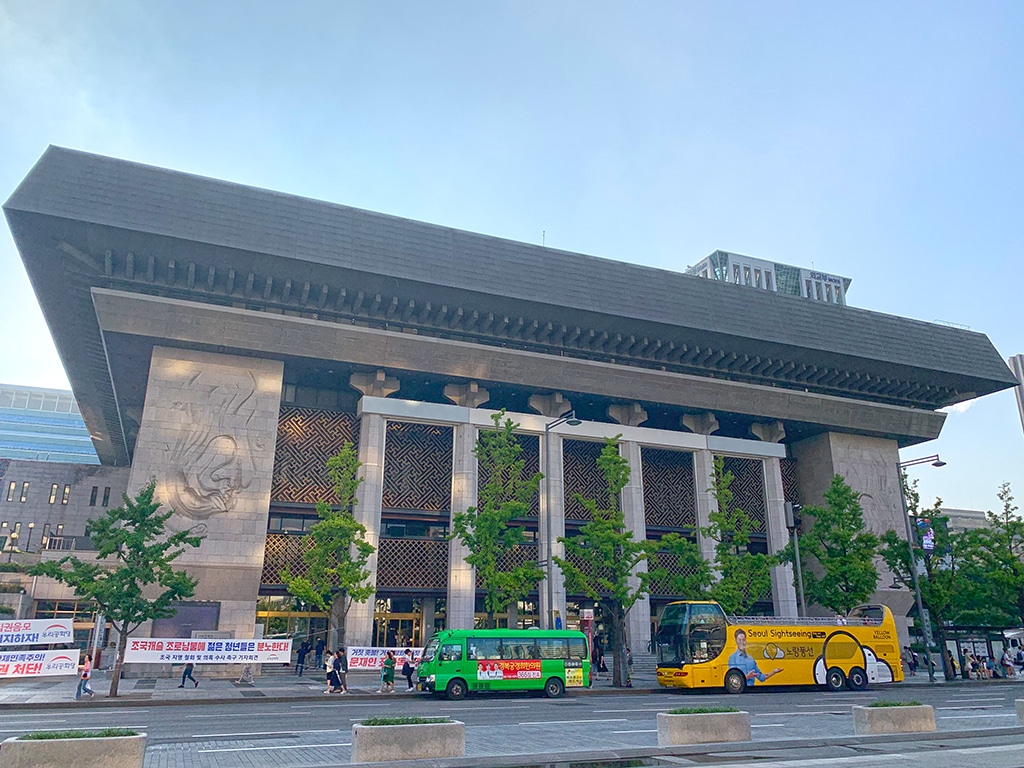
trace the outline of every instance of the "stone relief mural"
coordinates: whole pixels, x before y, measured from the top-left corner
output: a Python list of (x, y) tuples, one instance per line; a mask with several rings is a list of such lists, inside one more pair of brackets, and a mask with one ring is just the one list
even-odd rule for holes
[(268, 448), (251, 425), (258, 412), (257, 382), (252, 372), (204, 371), (193, 376), (188, 383), (188, 391), (195, 397), (174, 402), (171, 407), (185, 416), (177, 442), (167, 446), (166, 475), (170, 497), (169, 503), (176, 512), (200, 523), (215, 515), (233, 510), (240, 493), (251, 485), (256, 475), (254, 457)]

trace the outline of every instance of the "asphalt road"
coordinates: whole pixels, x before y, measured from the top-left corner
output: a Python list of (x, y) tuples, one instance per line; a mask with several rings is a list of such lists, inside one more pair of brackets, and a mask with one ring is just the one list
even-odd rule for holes
[(467, 723), (467, 755), (518, 754), (657, 746), (656, 713), (677, 706), (733, 705), (751, 712), (754, 741), (827, 738), (854, 734), (850, 706), (883, 698), (912, 699), (935, 706), (939, 731), (956, 731), (1017, 726), (1013, 699), (1022, 693), (1015, 685), (969, 688), (902, 688), (859, 693), (807, 691), (757, 691), (734, 697), (723, 693), (574, 696), (553, 700), (513, 694), (473, 697), (462, 702), (451, 702), (419, 694), (399, 693), (368, 698), (334, 696), (308, 702), (259, 701), (185, 706), (135, 706), (89, 709), (87, 704), (67, 709), (32, 710), (28, 705), (0, 717), (0, 738), (40, 729), (130, 727), (150, 734), (146, 768), (221, 766), (304, 766), (347, 762), (351, 724), (371, 715), (446, 715)]

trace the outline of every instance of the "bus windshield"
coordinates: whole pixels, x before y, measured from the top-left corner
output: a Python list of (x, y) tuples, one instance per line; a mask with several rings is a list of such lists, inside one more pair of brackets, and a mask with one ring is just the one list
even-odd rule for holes
[(662, 666), (676, 666), (713, 660), (721, 654), (725, 646), (727, 633), (726, 619), (721, 607), (713, 603), (699, 603), (687, 605), (670, 605), (665, 608), (658, 634), (658, 663)]
[(436, 636), (432, 636), (422, 651), (420, 659), (421, 663), (433, 661), (439, 646), (439, 638)]

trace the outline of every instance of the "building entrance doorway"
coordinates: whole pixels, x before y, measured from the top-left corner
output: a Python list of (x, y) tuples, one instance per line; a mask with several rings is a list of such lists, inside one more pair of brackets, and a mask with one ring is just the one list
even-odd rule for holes
[(445, 627), (444, 598), (413, 598), (391, 597), (378, 599), (375, 604), (373, 631), (373, 644), (377, 647), (422, 647), (431, 634)]

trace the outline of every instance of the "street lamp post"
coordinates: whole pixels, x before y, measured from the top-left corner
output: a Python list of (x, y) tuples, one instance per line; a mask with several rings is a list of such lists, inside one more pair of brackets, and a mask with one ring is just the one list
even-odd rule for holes
[(8, 548), (9, 553), (8, 558), (8, 563), (10, 563), (12, 559), (13, 553), (17, 545), (17, 542), (19, 535), (17, 530), (15, 530), (10, 534)]
[(908, 548), (910, 557), (909, 561), (918, 612), (925, 648), (926, 664), (928, 672), (929, 683), (934, 683), (936, 679), (931, 656), (931, 645), (928, 641), (930, 631), (925, 626), (925, 616), (919, 580), (916, 556), (913, 545), (914, 537), (904, 491), (903, 470), (908, 467), (927, 463), (939, 468), (946, 464), (936, 455), (929, 456), (903, 462), (897, 462), (896, 466), (900, 487), (900, 494), (906, 529)]
[(563, 424), (575, 427), (580, 425), (582, 421), (576, 417), (575, 410), (571, 410), (545, 425), (544, 462), (544, 476), (547, 482), (547, 501), (544, 519), (546, 546), (546, 578), (547, 613), (546, 620), (546, 629), (555, 629), (553, 600), (554, 596), (553, 584), (554, 564), (553, 556), (554, 550), (554, 543), (552, 539), (552, 494), (550, 464), (550, 449), (549, 438), (552, 429)]
[(29, 551), (33, 530), (35, 526), (35, 522), (30, 522), (28, 525), (29, 535), (28, 533), (28, 538), (25, 545), (24, 551), (27, 552)]

